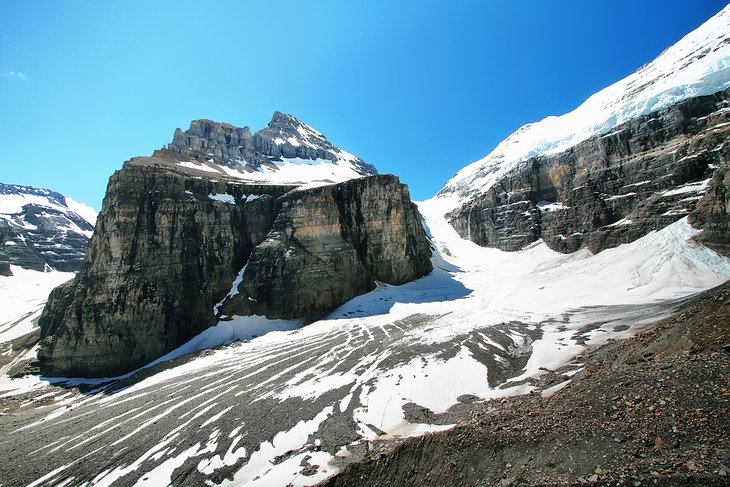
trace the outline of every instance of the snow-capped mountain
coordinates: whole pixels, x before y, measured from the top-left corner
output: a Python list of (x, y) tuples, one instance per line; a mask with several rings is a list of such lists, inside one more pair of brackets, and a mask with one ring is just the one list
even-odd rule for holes
[(52, 269), (63, 271), (77, 271), (80, 267), (94, 227), (96, 212), (91, 208), (59, 193), (46, 189), (0, 183), (0, 262), (4, 262), (6, 270), (11, 265), (42, 271)]
[[(685, 307), (690, 296), (730, 280), (730, 260), (704, 246), (688, 215), (698, 207), (711, 223), (727, 223), (725, 190), (712, 193), (728, 163), (729, 91), (706, 70), (726, 78), (727, 9), (682, 41), (670, 60), (645, 67), (614, 92), (608, 89), (591, 98), (596, 110), (579, 107), (570, 128), (551, 119), (524, 128), (439, 196), (415, 206), (395, 176), (377, 176), (329, 185), (375, 172), (362, 161), (332, 146), (319, 132), (289, 116), (277, 113), (268, 127), (252, 135), (249, 129), (199, 119), (151, 157), (134, 158), (112, 176), (87, 261), (73, 282), (55, 289), (40, 319), (39, 368), (47, 375), (16, 378), (0, 373), (0, 432), (0, 481), (15, 485), (312, 485), (333, 476), (348, 463), (377, 458), (385, 442), (450, 429), (473, 416), (473, 404), (514, 395), (553, 396), (596, 369), (585, 350), (636, 334)], [(669, 406), (664, 396), (624, 397), (607, 387), (596, 414), (637, 421), (634, 412)], [(659, 446), (671, 435), (677, 414), (664, 432), (606, 441), (617, 459)], [(34, 327), (21, 317), (0, 322), (0, 368), (10, 341)], [(638, 361), (671, 377), (673, 357), (648, 350)], [(682, 431), (681, 448), (671, 446), (678, 465), (694, 472), (696, 453)], [(549, 158), (505, 179), (526, 158), (575, 148), (575, 155)], [(551, 443), (537, 443), (520, 424), (508, 431), (549, 453)], [(696, 344), (685, 338), (681, 360), (695, 361)], [(503, 418), (492, 417), (483, 423), (487, 443)], [(402, 279), (381, 278), (380, 270), (412, 272)], [(471, 198), (457, 217), (444, 216), (465, 198)], [(716, 419), (721, 409), (702, 396)], [(487, 244), (473, 238), (481, 224)], [(640, 154), (633, 167), (621, 157)], [(675, 77), (683, 69), (689, 74), (680, 84)], [(714, 95), (702, 97), (705, 80)], [(588, 458), (591, 473), (601, 460)], [(536, 463), (524, 454), (519, 463)]]
[(359, 158), (335, 146), (320, 132), (291, 115), (275, 112), (268, 126), (252, 135), (248, 127), (239, 128), (232, 125), (205, 120), (194, 120), (187, 131), (176, 129), (172, 143), (165, 148), (156, 152), (155, 156), (174, 159), (178, 169), (195, 171), (202, 176), (210, 178), (232, 179), (243, 182), (311, 187), (336, 183), (377, 173), (376, 169)]
[(504, 140), (487, 156), (463, 168), (438, 192), (438, 197), (449, 202), (443, 209), (449, 212), (476, 194), (485, 193), (500, 179), (522, 162), (532, 157), (560, 153), (593, 136), (607, 134), (616, 127), (628, 121), (672, 105), (686, 99), (714, 93), (730, 87), (730, 5), (697, 29), (663, 52), (660, 56), (631, 75), (593, 95), (572, 112), (559, 116), (548, 117), (539, 122), (526, 124)]

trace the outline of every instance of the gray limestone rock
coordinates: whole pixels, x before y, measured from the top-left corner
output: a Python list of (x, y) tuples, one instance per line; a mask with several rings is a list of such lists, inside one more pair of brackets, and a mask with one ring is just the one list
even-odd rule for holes
[(710, 183), (707, 193), (698, 203), (695, 209), (690, 216), (690, 223), (697, 228), (702, 228), (703, 232), (698, 236), (698, 240), (703, 244), (730, 258), (730, 145), (724, 144), (722, 148), (724, 155)]
[(719, 217), (727, 207), (720, 173), (728, 160), (728, 150), (725, 146), (729, 133), (730, 89), (713, 95), (694, 98), (626, 123), (614, 129), (611, 133), (589, 139), (560, 154), (530, 158), (500, 180), (484, 194), (477, 195), (447, 216), (459, 234), (481, 245), (514, 252), (541, 238), (554, 250), (567, 253), (586, 247), (595, 253), (607, 248), (630, 242), (690, 214), (704, 196), (710, 180), (715, 175), (710, 191), (716, 198), (698, 208), (692, 221), (702, 221), (701, 213), (709, 211), (716, 215), (708, 218), (708, 241), (722, 247), (721, 239), (727, 242), (726, 221)]
[(176, 129), (172, 143), (162, 150), (166, 157), (173, 157), (179, 160), (195, 160), (204, 161), (210, 159), (218, 163), (230, 166), (240, 170), (254, 171), (283, 158), (322, 159), (334, 162), (343, 161), (352, 164), (357, 172), (364, 176), (377, 174), (375, 167), (366, 163), (359, 158), (343, 151), (330, 142), (324, 135), (290, 115), (275, 112), (272, 119), (266, 127), (252, 135), (248, 127), (238, 128), (230, 124), (214, 122), (209, 120), (194, 120), (187, 131)]
[(377, 281), (392, 284), (402, 284), (431, 272), (431, 251), (416, 208), (411, 202), (407, 189), (393, 176), (372, 176), (338, 184), (290, 193), (281, 199), (281, 210), (266, 240), (255, 248), (236, 294), (222, 308), (223, 314), (264, 315), (270, 318), (316, 317), (354, 297), (374, 289)]
[[(151, 361), (187, 341), (214, 322), (213, 307), (228, 291), (237, 272), (247, 260), (253, 248), (264, 239), (276, 216), (276, 199), (292, 188), (266, 185), (247, 186), (191, 177), (172, 171), (159, 170), (162, 161), (152, 158), (141, 158), (130, 161), (110, 178), (107, 193), (83, 267), (71, 284), (55, 290), (40, 319), (42, 338), (39, 356), (43, 373), (49, 375), (108, 376), (126, 372)], [(221, 193), (234, 197), (233, 205), (214, 198)]]

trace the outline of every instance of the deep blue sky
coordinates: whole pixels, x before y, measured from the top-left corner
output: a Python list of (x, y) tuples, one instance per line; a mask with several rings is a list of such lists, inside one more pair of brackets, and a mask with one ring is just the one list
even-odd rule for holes
[(258, 129), (266, 125), (275, 110), (290, 113), (324, 133), (332, 142), (375, 165), (381, 172), (398, 174), (410, 187), (414, 199), (430, 198), (459, 168), (487, 154), (506, 136), (523, 124), (572, 110), (591, 94), (636, 70), (724, 7), (728, 2), (708, 0), (518, 1), (284, 1), (0, 1), (0, 181), (52, 188), (99, 209), (108, 177), (130, 157), (147, 154), (171, 141), (175, 127), (187, 128), (191, 119), (206, 118)]

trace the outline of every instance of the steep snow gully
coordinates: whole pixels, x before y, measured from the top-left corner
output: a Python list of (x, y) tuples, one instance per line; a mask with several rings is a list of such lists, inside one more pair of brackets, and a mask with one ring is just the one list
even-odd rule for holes
[[(685, 297), (730, 279), (730, 261), (693, 242), (696, 231), (683, 220), (634, 242), (592, 256), (588, 250), (569, 255), (554, 253), (541, 241), (520, 252), (507, 253), (478, 246), (459, 237), (443, 218), (444, 202), (437, 198), (418, 204), (434, 246), (434, 271), (428, 276), (402, 286), (382, 286), (343, 305), (321, 320), (301, 328), (301, 323), (249, 317), (222, 322), (149, 367), (124, 377), (90, 381), (28, 378), (0, 380), (0, 448), (5, 458), (0, 464), (0, 483), (11, 485), (201, 485), (205, 482), (229, 485), (311, 485), (334, 474), (344, 463), (361, 458), (373, 438), (410, 436), (450, 428), (463, 402), (531, 392), (535, 388), (524, 380), (558, 368), (573, 360), (586, 347), (633, 334), (649, 323), (670, 314)], [(256, 337), (266, 328), (279, 330)]]

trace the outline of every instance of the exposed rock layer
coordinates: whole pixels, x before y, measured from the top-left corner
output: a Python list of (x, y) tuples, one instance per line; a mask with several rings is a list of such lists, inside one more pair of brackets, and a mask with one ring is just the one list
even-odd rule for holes
[[(82, 270), (73, 281), (54, 290), (40, 320), (42, 339), (38, 355), (42, 372), (47, 375), (82, 376), (108, 376), (127, 372), (152, 361), (179, 346), (217, 321), (216, 314), (258, 314), (273, 317), (311, 319), (376, 286), (375, 281), (399, 284), (431, 272), (431, 252), (416, 208), (410, 201), (408, 190), (393, 176), (375, 176), (304, 190), (282, 185), (246, 184), (222, 174), (212, 177), (180, 165), (177, 151), (165, 149), (148, 158), (134, 158), (110, 178), (107, 192)], [(201, 129), (203, 150), (210, 149), (222, 136), (227, 145), (247, 143), (247, 130), (217, 124), (214, 130)], [(243, 266), (247, 269), (238, 294), (224, 301)]]
[[(161, 171), (154, 159), (139, 159), (129, 163), (111, 177), (95, 233), (91, 241), (84, 266), (72, 282), (53, 291), (40, 321), (43, 340), (39, 355), (44, 373), (56, 375), (103, 376), (125, 372), (151, 361), (183, 343), (214, 322), (212, 307), (229, 289), (236, 272), (246, 261), (253, 247), (263, 240), (275, 217), (276, 199), (290, 189), (286, 187), (238, 185), (188, 177), (173, 171)], [(235, 198), (235, 204), (224, 203), (208, 196), (226, 194)], [(254, 193), (258, 198), (246, 201)]]
[(730, 258), (730, 157), (725, 156), (719, 165), (709, 185), (707, 193), (699, 202), (690, 217), (690, 221), (695, 227), (704, 229), (702, 234), (698, 238), (703, 244)]
[(315, 316), (375, 287), (375, 280), (393, 284), (401, 284), (427, 274), (431, 269), (430, 257), (431, 253), (417, 210), (410, 200), (409, 194), (394, 176), (374, 176), (323, 187), (290, 193), (280, 200), (282, 208), (267, 239), (254, 250), (237, 294), (223, 308), (223, 313), (265, 315), (271, 318), (294, 318), (304, 316)]
[[(715, 171), (730, 159), (730, 147), (725, 143), (730, 133), (730, 89), (713, 95), (694, 98), (619, 126), (610, 133), (589, 139), (560, 154), (530, 158), (484, 193), (475, 197), (449, 214), (450, 221), (459, 234), (481, 245), (514, 252), (541, 237), (552, 249), (567, 253), (585, 247), (595, 252), (640, 238), (650, 231), (663, 227), (691, 213), (704, 194)], [(708, 230), (722, 240), (721, 230), (727, 223), (727, 211), (722, 219), (721, 195), (717, 201), (699, 206), (716, 212)], [(695, 219), (702, 220), (699, 212)]]
[(189, 129), (183, 132), (179, 127), (174, 133), (173, 142), (166, 147), (164, 151), (183, 160), (197, 160), (204, 161), (208, 159), (240, 169), (257, 170), (283, 158), (318, 159), (328, 160), (333, 162), (344, 161), (350, 163), (363, 175), (373, 175), (378, 173), (375, 167), (340, 149), (330, 142), (324, 135), (290, 115), (275, 112), (269, 125), (252, 135), (249, 127), (239, 128), (229, 124), (205, 120), (193, 120)]

